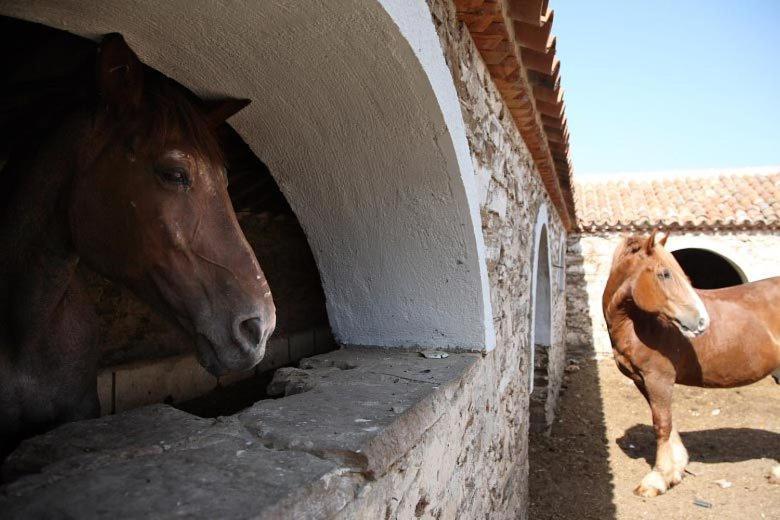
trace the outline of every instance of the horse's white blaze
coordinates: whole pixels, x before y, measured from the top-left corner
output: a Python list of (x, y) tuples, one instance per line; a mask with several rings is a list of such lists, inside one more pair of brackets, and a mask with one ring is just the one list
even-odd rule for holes
[(702, 331), (708, 327), (710, 322), (710, 318), (707, 310), (703, 302), (691, 285), (690, 290), (691, 296), (695, 304), (696, 310), (700, 317), (703, 321), (703, 326), (699, 329)]

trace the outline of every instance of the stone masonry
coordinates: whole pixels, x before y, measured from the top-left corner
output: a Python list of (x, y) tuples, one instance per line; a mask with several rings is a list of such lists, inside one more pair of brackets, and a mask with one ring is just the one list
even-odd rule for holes
[(548, 240), (551, 248), (552, 306), (552, 325), (548, 375), (548, 421), (552, 418), (563, 375), (565, 310), (564, 278), (558, 269), (565, 245), (562, 225), (551, 205), (528, 151), (466, 28), (457, 21), (452, 3), (446, 0), (430, 0), (429, 4), (447, 62), (458, 93), (479, 190), (483, 233), (485, 239), (494, 323), (496, 330), (496, 349), (485, 357), (478, 366), (474, 401), (470, 404), (476, 412), (471, 430), (484, 430), (473, 440), (485, 446), (480, 450), (465, 444), (457, 457), (468, 457), (470, 464), (452, 475), (466, 493), (450, 493), (450, 500), (460, 504), (455, 511), (464, 518), (524, 518), (527, 501), (529, 380), (534, 370), (530, 366), (530, 329), (533, 228), (541, 203), (549, 206)]

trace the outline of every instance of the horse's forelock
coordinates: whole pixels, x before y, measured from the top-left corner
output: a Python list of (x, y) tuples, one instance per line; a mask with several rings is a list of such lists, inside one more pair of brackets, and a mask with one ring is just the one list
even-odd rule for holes
[(636, 235), (625, 235), (616, 249), (613, 255), (611, 269), (613, 271), (627, 259), (639, 253), (643, 250), (644, 238)]
[(214, 132), (210, 127), (204, 115), (200, 113), (187, 96), (165, 78), (149, 74), (150, 78), (145, 84), (145, 90), (142, 105), (139, 112), (122, 117), (114, 122), (118, 132), (134, 142), (138, 152), (153, 155), (162, 153), (173, 139), (186, 143), (206, 162), (215, 166), (223, 164), (224, 160), (219, 143)]

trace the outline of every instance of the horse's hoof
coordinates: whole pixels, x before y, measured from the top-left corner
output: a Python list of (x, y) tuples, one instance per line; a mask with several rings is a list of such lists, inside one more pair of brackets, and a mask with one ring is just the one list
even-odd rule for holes
[(641, 484), (636, 487), (633, 491), (635, 495), (646, 498), (652, 498), (662, 494), (662, 491), (652, 487), (646, 488)]
[(773, 484), (779, 484), (780, 486), (780, 465), (775, 465), (772, 469), (768, 478), (769, 482)]
[(656, 471), (652, 471), (643, 478), (641, 484), (634, 489), (634, 494), (642, 497), (649, 498), (655, 497), (667, 491), (667, 485), (664, 479), (660, 473)]
[(680, 483), (681, 483), (684, 477), (684, 476), (683, 472), (679, 471), (675, 471), (672, 476), (672, 477), (670, 481), (670, 488), (671, 486), (675, 486)]

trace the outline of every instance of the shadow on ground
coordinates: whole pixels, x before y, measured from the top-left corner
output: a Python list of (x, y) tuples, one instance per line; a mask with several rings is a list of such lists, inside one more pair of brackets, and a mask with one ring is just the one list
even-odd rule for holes
[[(738, 462), (768, 458), (780, 460), (780, 433), (752, 428), (717, 428), (679, 433), (688, 451), (691, 462), (711, 463)], [(626, 455), (633, 459), (643, 458), (649, 465), (653, 464), (655, 453), (655, 436), (651, 426), (643, 424), (636, 424), (625, 431), (624, 435), (615, 441)]]
[(549, 436), (542, 433), (531, 433), (529, 452), (530, 466), (530, 503), (529, 518), (534, 520), (591, 519), (607, 520), (616, 518), (616, 510), (613, 500), (613, 476), (610, 470), (608, 444), (597, 366), (595, 361), (584, 361), (579, 372), (571, 377), (561, 398), (556, 420)]

